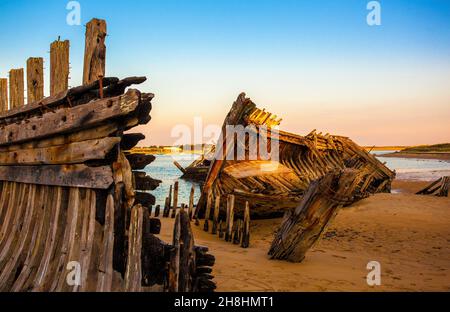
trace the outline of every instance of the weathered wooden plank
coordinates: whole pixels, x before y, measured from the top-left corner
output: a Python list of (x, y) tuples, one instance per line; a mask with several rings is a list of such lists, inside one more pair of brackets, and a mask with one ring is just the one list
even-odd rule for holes
[(234, 218), (235, 195), (230, 195), (228, 196), (227, 207), (227, 213), (226, 228), (225, 239), (227, 242), (231, 242), (232, 238), (232, 234)]
[(8, 102), (8, 80), (5, 78), (0, 78), (0, 113), (2, 113), (8, 111), (9, 107)]
[(57, 187), (53, 189), (53, 196), (51, 204), (49, 206), (52, 212), (52, 219), (49, 226), (49, 234), (46, 240), (47, 242), (45, 251), (40, 264), (39, 264), (34, 283), (33, 284), (33, 291), (44, 290), (44, 283), (46, 275), (50, 273), (50, 265), (51, 259), (54, 254), (56, 249), (57, 243), (60, 239), (58, 231), (61, 231), (62, 226), (60, 226), (61, 218), (61, 206), (62, 196), (63, 192), (61, 187)]
[(356, 189), (361, 180), (360, 175), (362, 173), (352, 169), (341, 170), (333, 171), (321, 178), (312, 182), (299, 206), (293, 211), (288, 211), (281, 226), (276, 235), (269, 252), (271, 259), (282, 259), (294, 262), (301, 262), (304, 258), (306, 253), (320, 238), (341, 207), (346, 204), (351, 203)]
[(151, 206), (155, 204), (156, 200), (155, 196), (149, 193), (143, 192), (136, 192), (135, 197), (135, 202), (136, 204), (140, 204), (144, 207), (150, 208)]
[(134, 175), (135, 187), (136, 190), (147, 191), (151, 191), (156, 189), (163, 182), (160, 180), (154, 179), (149, 176), (144, 172), (134, 171), (133, 174)]
[(44, 97), (44, 63), (43, 58), (39, 57), (34, 58), (29, 58), (27, 61), (27, 103), (30, 104), (36, 101), (41, 101)]
[(214, 235), (217, 234), (219, 220), (220, 206), (220, 196), (216, 196), (215, 198), (215, 202), (213, 218), (212, 234)]
[(127, 267), (124, 280), (125, 284), (125, 291), (132, 292), (136, 292), (141, 291), (142, 275), (141, 256), (142, 244), (143, 222), (143, 216), (144, 214), (142, 205), (137, 205), (132, 208), (131, 212), (131, 216), (129, 232), (128, 253)]
[(196, 254), (195, 249), (194, 238), (191, 227), (189, 216), (186, 211), (182, 209), (179, 214), (180, 222), (180, 249), (178, 285), (178, 292), (191, 292), (193, 289), (193, 280), (195, 276), (195, 268), (196, 270), (195, 258)]
[(128, 134), (124, 134), (123, 137), (121, 144), (121, 149), (125, 151), (129, 151), (130, 150), (138, 144), (141, 140), (145, 139), (145, 135), (144, 135), (141, 133), (126, 133)]
[(169, 292), (179, 292), (179, 284), (180, 264), (181, 234), (180, 214), (176, 214), (173, 236), (173, 243), (172, 248), (170, 254), (170, 259), (168, 277), (168, 288)]
[(243, 223), (242, 234), (241, 247), (244, 248), (248, 248), (250, 244), (250, 211), (249, 202), (246, 202), (246, 204), (244, 214), (244, 219)]
[(12, 69), (9, 74), (10, 75), (9, 80), (9, 85), (10, 109), (17, 107), (19, 107), (24, 106), (25, 102), (24, 101), (24, 72), (23, 68), (19, 69)]
[[(24, 268), (23, 264), (28, 251), (30, 247), (31, 235), (34, 227), (39, 222), (36, 211), (33, 209), (35, 204), (37, 185), (31, 185), (26, 195), (26, 212), (21, 226), (22, 230), (18, 234), (12, 235), (16, 241), (18, 242), (14, 254), (10, 258), (7, 264), (2, 267), (2, 273), (0, 278), (2, 287), (7, 288), (4, 290), (10, 291), (13, 281), (10, 276), (8, 283), (8, 278), (4, 276), (8, 274), (14, 274), (16, 278), (19, 272), (21, 276)], [(15, 207), (12, 209), (17, 209), (20, 207)]]
[(90, 160), (104, 159), (107, 153), (111, 151), (112, 148), (120, 142), (120, 138), (116, 137), (105, 137), (107, 138), (84, 141), (68, 144), (49, 147), (30, 149), (19, 150), (11, 152), (0, 152), (0, 166), (17, 165), (33, 165), (46, 164), (50, 165), (67, 164), (78, 164)]
[(68, 90), (69, 72), (69, 58), (70, 44), (68, 40), (63, 41), (57, 40), (52, 43), (50, 47), (50, 95), (54, 96), (60, 93)]
[(208, 192), (207, 198), (207, 202), (205, 215), (204, 230), (206, 232), (210, 231), (209, 230), (209, 222), (212, 203), (212, 192), (211, 188)]
[(58, 134), (59, 135), (95, 126), (101, 122), (112, 118), (116, 118), (131, 113), (138, 107), (140, 98), (140, 92), (136, 90), (129, 90), (125, 95), (107, 99), (103, 99), (79, 106), (71, 108), (58, 109), (55, 113), (48, 113), (41, 117), (33, 117), (27, 120), (17, 123), (7, 125), (0, 133), (0, 145), (9, 144), (15, 144), (30, 140), (35, 140)]
[(119, 126), (118, 122), (109, 122), (109, 123), (92, 128), (75, 132), (73, 133), (63, 135), (59, 135), (44, 139), (26, 142), (26, 143), (2, 146), (0, 146), (0, 152), (9, 152), (21, 150), (44, 148), (58, 146), (72, 143), (76, 142), (80, 142), (104, 138), (110, 136), (118, 136), (117, 133)]
[(132, 154), (127, 154), (126, 157), (128, 160), (131, 166), (132, 170), (142, 170), (150, 164), (156, 159), (156, 157), (152, 155)]
[(83, 80), (83, 84), (88, 84), (93, 81), (97, 80), (101, 77), (105, 76), (106, 48), (105, 41), (107, 30), (106, 21), (104, 20), (94, 18), (86, 24), (85, 45)]
[(103, 238), (100, 244), (100, 251), (98, 269), (98, 275), (97, 286), (96, 290), (100, 292), (110, 292), (112, 287), (113, 271), (113, 256), (114, 234), (114, 200), (113, 195), (109, 194), (107, 198), (105, 216), (105, 224), (103, 228)]
[(0, 166), (0, 180), (5, 181), (43, 185), (62, 186), (67, 186), (85, 188), (106, 189), (111, 185), (113, 181), (111, 168), (106, 166), (98, 167), (89, 167), (85, 165), (45, 165), (41, 166)]
[(193, 185), (191, 188), (189, 200), (188, 215), (190, 220), (192, 220), (193, 214), (192, 216), (194, 209), (194, 202), (195, 188)]
[[(95, 81), (87, 85), (78, 86), (53, 96), (46, 97), (39, 101), (21, 107), (11, 108), (6, 112), (0, 113), (0, 120), (10, 120), (14, 118), (18, 118), (24, 116), (28, 117), (34, 114), (40, 115), (44, 112), (51, 111), (58, 107), (72, 107), (88, 103), (89, 102), (100, 98), (99, 93), (100, 83), (99, 81)], [(126, 88), (134, 84), (139, 84), (145, 81), (147, 77), (129, 77), (119, 81), (119, 79), (115, 77), (103, 78), (104, 97), (115, 97), (123, 94)]]

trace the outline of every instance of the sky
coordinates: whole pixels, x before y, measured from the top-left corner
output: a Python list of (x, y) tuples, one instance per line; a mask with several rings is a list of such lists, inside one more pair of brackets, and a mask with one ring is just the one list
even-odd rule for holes
[[(414, 145), (450, 142), (450, 0), (381, 0), (381, 26), (369, 26), (366, 19), (369, 12), (366, 0), (260, 0), (256, 1), (170, 0), (80, 0), (81, 25), (67, 25), (66, 0), (0, 0), (0, 77), (7, 77), (9, 69), (25, 67), (27, 57), (43, 56), (45, 61), (46, 91), (48, 96), (49, 46), (58, 36), (71, 42), (71, 65), (70, 86), (81, 85), (84, 47), (84, 25), (93, 17), (106, 19), (108, 26), (106, 76), (147, 76), (149, 81), (137, 87), (142, 91), (154, 93), (152, 122), (133, 131), (147, 135), (141, 145), (168, 145), (181, 141), (174, 135), (180, 127), (192, 129), (192, 136), (210, 140), (203, 132), (208, 125), (221, 125), (233, 102), (242, 91), (259, 106), (283, 118), (281, 130), (305, 135), (315, 128), (319, 132), (348, 136), (361, 145)], [(194, 121), (200, 118), (203, 126), (194, 130)]]

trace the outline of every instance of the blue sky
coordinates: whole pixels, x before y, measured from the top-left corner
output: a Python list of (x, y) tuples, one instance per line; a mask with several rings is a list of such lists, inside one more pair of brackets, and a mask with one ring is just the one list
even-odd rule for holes
[[(147, 134), (146, 144), (171, 144), (171, 130), (177, 123), (192, 126), (194, 116), (202, 116), (204, 124), (221, 124), (234, 99), (243, 91), (259, 105), (283, 117), (283, 130), (304, 134), (313, 129), (350, 136), (361, 144), (423, 144), (450, 141), (450, 1), (440, 0), (381, 0), (382, 26), (369, 27), (366, 22), (368, 0), (255, 1), (149, 1), (139, 0), (119, 1), (85, 0), (80, 2), (82, 25), (94, 17), (106, 19), (108, 24), (107, 53), (107, 75), (120, 77), (140, 75), (148, 76), (149, 81), (139, 88), (156, 94), (152, 123), (141, 130)], [(66, 0), (0, 0), (0, 77), (6, 77), (10, 68), (24, 67), (29, 56), (44, 56), (48, 65), (49, 44), (59, 36), (71, 40), (71, 86), (80, 85), (84, 45), (84, 27), (66, 25)]]

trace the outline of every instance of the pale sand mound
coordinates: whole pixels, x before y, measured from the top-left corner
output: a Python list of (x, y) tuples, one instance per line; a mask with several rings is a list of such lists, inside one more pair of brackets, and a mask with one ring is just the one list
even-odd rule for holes
[[(212, 254), (216, 255), (216, 263), (213, 274), (218, 286), (218, 291), (407, 291), (450, 291), (450, 198), (438, 198), (430, 196), (420, 196), (405, 194), (379, 194), (356, 204), (351, 207), (342, 209), (325, 236), (316, 247), (309, 252), (303, 264), (269, 260), (267, 255), (274, 232), (281, 220), (265, 220), (252, 222), (251, 235), (251, 247), (247, 250), (225, 242), (193, 225), (197, 245), (204, 245), (209, 247)], [(369, 287), (366, 282), (367, 271), (366, 266), (369, 261), (377, 261), (381, 263), (382, 277), (382, 286)], [(167, 241), (171, 241), (173, 219), (163, 219), (163, 232), (160, 236)], [(397, 182), (393, 187), (402, 190), (416, 191), (426, 184), (417, 184), (410, 182)]]

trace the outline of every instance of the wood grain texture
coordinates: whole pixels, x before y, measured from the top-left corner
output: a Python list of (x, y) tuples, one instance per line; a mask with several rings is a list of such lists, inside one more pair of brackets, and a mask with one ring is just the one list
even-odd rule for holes
[(143, 216), (144, 214), (142, 205), (137, 205), (132, 208), (131, 213), (130, 225), (129, 232), (128, 255), (127, 265), (126, 270), (124, 282), (125, 282), (125, 291), (130, 292), (137, 292), (141, 291), (142, 275), (142, 267), (141, 258), (142, 244), (143, 222)]
[(0, 113), (8, 111), (9, 107), (8, 96), (8, 82), (7, 78), (0, 78)]
[(85, 45), (83, 80), (83, 84), (88, 84), (93, 81), (98, 80), (100, 76), (105, 77), (106, 49), (105, 40), (107, 33), (107, 28), (106, 21), (104, 20), (94, 18), (86, 24)]
[(19, 69), (12, 69), (9, 74), (9, 89), (10, 105), (10, 109), (24, 106), (25, 103), (24, 98), (24, 72), (23, 68)]
[(62, 41), (57, 40), (52, 43), (50, 47), (50, 95), (54, 96), (60, 93), (68, 90), (69, 83), (69, 56), (70, 44), (68, 40)]
[(48, 165), (71, 164), (79, 164), (89, 160), (103, 159), (110, 150), (120, 142), (120, 138), (116, 137), (105, 137), (107, 138), (84, 141), (68, 144), (39, 148), (18, 150), (11, 152), (0, 152), (0, 166), (17, 165), (36, 165), (43, 164)]
[(335, 217), (339, 209), (345, 205), (352, 202), (358, 185), (361, 180), (361, 172), (351, 169), (333, 171), (321, 178), (311, 183), (302, 201), (294, 211), (287, 212), (283, 222), (277, 231), (269, 253), (271, 259), (288, 260), (294, 262), (301, 262), (305, 257), (306, 252), (317, 242)]
[(27, 103), (30, 104), (34, 102), (42, 100), (44, 97), (44, 63), (43, 58), (38, 57), (34, 58), (35, 57), (27, 59)]
[(135, 111), (139, 104), (140, 94), (137, 90), (129, 90), (125, 95), (107, 99), (103, 99), (79, 106), (71, 108), (66, 108), (60, 109), (53, 113), (48, 113), (41, 117), (33, 117), (18, 124), (16, 123), (7, 125), (0, 133), (0, 145), (11, 144), (16, 144), (30, 140), (35, 140), (40, 139), (54, 135), (58, 135), (78, 131), (95, 126), (107, 120), (120, 117)]
[(113, 183), (112, 171), (109, 166), (95, 167), (89, 167), (85, 165), (45, 165), (41, 166), (0, 166), (0, 180), (6, 181), (35, 184), (42, 185), (61, 186), (79, 187), (83, 188), (106, 189)]

